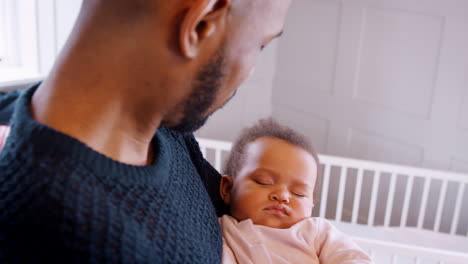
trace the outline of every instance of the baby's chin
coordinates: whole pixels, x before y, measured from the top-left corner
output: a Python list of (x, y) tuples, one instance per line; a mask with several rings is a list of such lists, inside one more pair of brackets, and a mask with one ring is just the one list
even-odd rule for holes
[(272, 217), (267, 217), (265, 218), (264, 218), (252, 220), (255, 225), (260, 225), (278, 229), (287, 229), (304, 219), (292, 220), (288, 219), (283, 219)]

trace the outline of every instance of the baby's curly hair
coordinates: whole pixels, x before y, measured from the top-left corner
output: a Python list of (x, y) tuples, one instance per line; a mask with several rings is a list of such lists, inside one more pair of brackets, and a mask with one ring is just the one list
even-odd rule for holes
[(259, 120), (256, 124), (251, 127), (244, 129), (240, 135), (234, 143), (224, 169), (224, 173), (234, 178), (244, 162), (244, 157), (245, 147), (250, 143), (262, 137), (272, 137), (280, 139), (290, 143), (303, 149), (312, 155), (318, 166), (319, 164), (319, 159), (317, 154), (309, 141), (305, 136), (284, 125), (280, 124), (271, 118)]

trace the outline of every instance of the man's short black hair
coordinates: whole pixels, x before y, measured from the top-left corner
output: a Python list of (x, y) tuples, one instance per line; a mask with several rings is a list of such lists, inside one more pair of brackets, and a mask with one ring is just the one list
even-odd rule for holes
[(319, 159), (309, 140), (302, 134), (288, 127), (277, 122), (271, 118), (260, 120), (253, 126), (243, 130), (240, 135), (234, 143), (224, 169), (224, 173), (233, 177), (235, 177), (244, 162), (244, 154), (246, 146), (250, 143), (262, 137), (272, 137), (280, 139), (303, 149), (312, 155), (316, 162), (318, 169), (319, 163)]

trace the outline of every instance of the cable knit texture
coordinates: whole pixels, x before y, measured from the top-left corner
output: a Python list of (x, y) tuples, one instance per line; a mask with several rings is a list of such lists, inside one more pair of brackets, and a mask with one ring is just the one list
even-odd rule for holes
[[(6, 95), (8, 102), (3, 101), (4, 111), (10, 111), (14, 103), (13, 115), (10, 119), (11, 131), (0, 154), (0, 263), (219, 263), (221, 259), (222, 241), (214, 204), (219, 209), (218, 215), (224, 213), (218, 191), (220, 176), (202, 157), (197, 143), (192, 135), (186, 136), (165, 128), (159, 128), (153, 141), (156, 157), (152, 166), (131, 166), (114, 161), (96, 152), (77, 140), (38, 123), (31, 118), (30, 101), (37, 85), (23, 92), (15, 101)], [(9, 118), (2, 117), (4, 123)]]

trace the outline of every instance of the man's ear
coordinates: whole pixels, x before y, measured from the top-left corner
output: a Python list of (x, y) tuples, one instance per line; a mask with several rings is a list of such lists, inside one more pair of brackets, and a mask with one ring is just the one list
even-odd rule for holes
[(220, 194), (223, 200), (226, 205), (229, 205), (231, 201), (231, 192), (233, 184), (233, 180), (231, 176), (227, 175), (223, 175), (221, 180), (220, 187)]
[(188, 10), (183, 19), (181, 24), (179, 40), (182, 53), (184, 57), (191, 59), (198, 55), (200, 47), (204, 40), (214, 35), (222, 30), (221, 26), (224, 18), (228, 12), (227, 12), (231, 4), (231, 0), (192, 0), (193, 3), (189, 6)]

